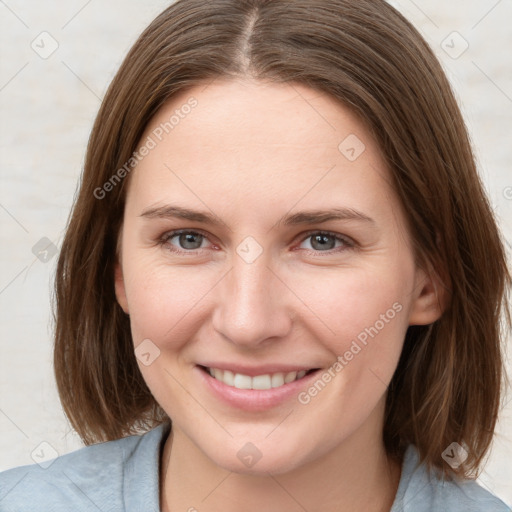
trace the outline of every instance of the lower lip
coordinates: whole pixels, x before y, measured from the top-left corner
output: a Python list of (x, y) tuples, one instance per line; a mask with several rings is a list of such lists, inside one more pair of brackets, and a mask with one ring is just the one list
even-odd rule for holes
[(314, 371), (300, 379), (283, 385), (279, 387), (266, 390), (239, 389), (225, 384), (214, 378), (200, 367), (196, 366), (194, 370), (202, 381), (214, 396), (231, 406), (242, 410), (254, 412), (267, 410), (277, 406), (288, 400), (295, 397), (316, 378), (320, 370)]

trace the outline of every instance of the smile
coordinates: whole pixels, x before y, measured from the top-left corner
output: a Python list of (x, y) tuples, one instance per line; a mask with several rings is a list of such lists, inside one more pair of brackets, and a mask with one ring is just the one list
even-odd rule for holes
[(216, 368), (210, 368), (202, 367), (203, 370), (208, 372), (213, 378), (228, 386), (240, 389), (266, 390), (279, 387), (301, 379), (312, 372), (316, 369), (286, 372), (288, 373), (281, 372), (251, 376), (246, 375), (228, 370), (224, 370)]

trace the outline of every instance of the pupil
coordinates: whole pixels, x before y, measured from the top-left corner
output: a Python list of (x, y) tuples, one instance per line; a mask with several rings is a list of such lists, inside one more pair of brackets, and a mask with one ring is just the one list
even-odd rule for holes
[[(197, 246), (197, 241), (194, 241), (194, 238), (203, 236), (201, 235), (197, 235), (190, 233), (185, 233), (180, 235), (180, 243), (184, 248), (191, 249), (197, 249), (201, 245), (200, 240), (198, 245)], [(191, 246), (187, 244), (192, 244), (192, 246)], [(193, 245), (195, 244), (196, 246)]]
[[(334, 247), (332, 241), (329, 245), (329, 242), (326, 243), (326, 240), (331, 239), (331, 242), (333, 239), (334, 238), (329, 235), (316, 235), (313, 237), (313, 241), (312, 246), (315, 248), (324, 248), (328, 245), (327, 249), (330, 249)], [(315, 243), (316, 245), (317, 243), (321, 244), (317, 247), (315, 247)]]

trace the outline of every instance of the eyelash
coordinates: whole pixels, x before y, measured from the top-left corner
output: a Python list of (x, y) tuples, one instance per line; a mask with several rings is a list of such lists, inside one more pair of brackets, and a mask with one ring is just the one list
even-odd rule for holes
[[(301, 238), (300, 243), (303, 242), (314, 235), (323, 235), (332, 237), (339, 241), (343, 242), (344, 246), (324, 251), (318, 251), (311, 249), (303, 249), (310, 253), (320, 254), (325, 253), (329, 255), (343, 251), (355, 249), (357, 245), (355, 241), (348, 237), (344, 236), (328, 231), (310, 231)], [(175, 230), (164, 233), (158, 240), (158, 244), (161, 246), (165, 246), (172, 253), (180, 255), (196, 255), (198, 251), (202, 251), (204, 249), (193, 249), (189, 250), (177, 249), (168, 242), (176, 236), (182, 234), (189, 234), (200, 235), (208, 240), (208, 236), (200, 230), (192, 230), (182, 229), (180, 230)]]

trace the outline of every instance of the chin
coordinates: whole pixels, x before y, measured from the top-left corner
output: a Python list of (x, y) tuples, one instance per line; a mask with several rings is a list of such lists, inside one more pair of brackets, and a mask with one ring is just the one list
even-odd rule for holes
[(268, 476), (268, 473), (275, 475), (291, 472), (307, 462), (303, 450), (297, 448), (295, 443), (288, 447), (281, 444), (266, 443), (266, 446), (258, 448), (258, 443), (248, 442), (237, 442), (228, 449), (218, 453), (211, 454), (210, 458), (214, 464), (228, 471), (242, 475), (264, 476)]

